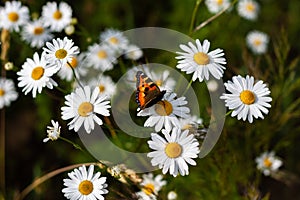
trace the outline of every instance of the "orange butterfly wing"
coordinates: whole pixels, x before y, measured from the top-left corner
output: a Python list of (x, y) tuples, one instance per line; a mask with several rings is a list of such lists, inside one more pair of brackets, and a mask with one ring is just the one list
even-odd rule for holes
[(143, 109), (151, 106), (155, 104), (162, 99), (166, 91), (160, 91), (159, 87), (147, 76), (142, 72), (140, 71), (138, 71), (136, 75), (137, 81), (136, 87), (137, 87), (136, 97), (136, 101), (138, 104), (139, 109)]

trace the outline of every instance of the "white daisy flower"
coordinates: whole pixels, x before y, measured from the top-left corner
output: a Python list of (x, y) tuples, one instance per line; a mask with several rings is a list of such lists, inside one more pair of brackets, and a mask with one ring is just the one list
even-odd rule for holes
[(71, 23), (72, 19), (72, 10), (70, 6), (66, 3), (64, 2), (60, 2), (58, 6), (56, 2), (47, 2), (47, 4), (42, 7), (42, 17), (45, 26), (50, 28), (50, 30), (55, 32), (59, 32), (61, 31)]
[(21, 33), (22, 37), (22, 39), (29, 43), (31, 47), (34, 47), (41, 48), (45, 43), (53, 38), (53, 36), (48, 29), (44, 27), (43, 22), (42, 20), (35, 20), (37, 21), (30, 22), (25, 25), (24, 28)]
[(249, 48), (256, 54), (261, 54), (266, 53), (269, 40), (269, 39), (268, 35), (262, 32), (258, 31), (252, 31), (248, 33), (246, 37), (246, 42)]
[(155, 127), (155, 131), (158, 132), (164, 128), (165, 130), (170, 131), (174, 127), (180, 128), (179, 118), (188, 118), (189, 116), (190, 109), (188, 107), (184, 106), (188, 103), (185, 99), (185, 97), (183, 97), (177, 98), (175, 93), (166, 93), (161, 101), (150, 107), (140, 111), (137, 115), (140, 116), (151, 116), (145, 121), (144, 126), (147, 127)]
[(108, 45), (116, 51), (121, 52), (128, 47), (129, 42), (127, 38), (125, 37), (121, 31), (115, 29), (109, 28), (111, 29), (106, 29), (105, 31), (100, 34), (100, 41), (103, 42), (107, 43)]
[(44, 139), (43, 142), (48, 142), (46, 141), (53, 140), (51, 141), (57, 140), (60, 136), (61, 127), (58, 122), (56, 122), (53, 120), (51, 120), (52, 126), (47, 126), (47, 138)]
[(9, 106), (11, 102), (16, 100), (18, 97), (18, 93), (16, 92), (13, 80), (8, 79), (0, 77), (0, 109), (1, 109), (5, 106)]
[(195, 139), (193, 134), (188, 134), (188, 130), (182, 132), (178, 129), (174, 128), (172, 131), (171, 136), (168, 131), (163, 130), (162, 132), (165, 138), (162, 137), (156, 133), (151, 133), (151, 139), (148, 143), (150, 148), (154, 150), (146, 155), (151, 158), (151, 163), (153, 166), (157, 166), (161, 169), (163, 174), (166, 174), (169, 170), (169, 173), (175, 177), (180, 173), (180, 175), (184, 176), (189, 174), (189, 171), (187, 163), (194, 166), (197, 164), (193, 159), (198, 157), (198, 153), (200, 152), (199, 147), (199, 142)]
[(205, 3), (209, 11), (210, 12), (214, 14), (215, 14), (226, 8), (228, 8), (230, 5), (230, 1), (228, 0), (206, 0)]
[(258, 156), (255, 160), (257, 164), (257, 169), (261, 171), (266, 176), (268, 176), (272, 174), (273, 173), (277, 172), (281, 165), (282, 165), (282, 161), (280, 158), (276, 157), (274, 152), (273, 151), (271, 152), (266, 152), (262, 153), (259, 157)]
[(137, 60), (141, 58), (143, 56), (143, 52), (140, 48), (135, 45), (130, 45), (126, 48), (125, 57), (125, 58), (133, 60)]
[(201, 83), (204, 79), (209, 81), (209, 76), (210, 74), (216, 78), (216, 79), (220, 79), (223, 75), (225, 67), (221, 65), (226, 65), (226, 60), (227, 59), (223, 58), (224, 54), (222, 49), (217, 49), (209, 52), (210, 42), (205, 39), (202, 46), (200, 42), (197, 38), (196, 42), (196, 46), (190, 42), (188, 44), (189, 46), (180, 44), (180, 48), (185, 52), (175, 52), (180, 55), (175, 58), (179, 59), (178, 63), (176, 67), (189, 74), (193, 73), (192, 81), (194, 81), (198, 78)]
[(97, 70), (101, 70), (102, 72), (107, 71), (113, 69), (113, 64), (115, 64), (117, 60), (116, 61), (114, 50), (113, 52), (112, 48), (104, 44), (100, 45), (101, 44), (94, 44), (88, 47), (88, 48), (86, 60), (86, 65), (89, 66), (90, 66)]
[(177, 193), (174, 191), (170, 191), (167, 196), (167, 199), (170, 200), (176, 200), (177, 198)]
[(73, 57), (79, 54), (79, 48), (76, 46), (74, 46), (74, 42), (66, 37), (62, 40), (60, 38), (52, 40), (52, 43), (48, 42), (46, 44), (47, 48), (44, 47), (43, 49), (45, 53), (45, 56), (48, 62), (50, 63), (54, 63), (60, 67), (64, 66), (68, 62), (72, 62)]
[(29, 18), (29, 10), (26, 6), (22, 6), (21, 2), (19, 1), (6, 1), (5, 4), (5, 8), (4, 6), (1, 10), (0, 8), (0, 19), (1, 23), (0, 24), (0, 28), (6, 29), (10, 31), (14, 31), (19, 32), (20, 30), (20, 26), (22, 26), (28, 22)]
[(255, 83), (254, 82), (254, 77), (247, 75), (245, 79), (239, 75), (233, 77), (231, 81), (224, 83), (225, 87), (231, 94), (223, 94), (220, 98), (225, 100), (225, 104), (229, 109), (233, 110), (231, 117), (237, 116), (237, 120), (243, 119), (245, 122), (246, 118), (251, 124), (253, 121), (253, 117), (257, 119), (258, 118), (265, 119), (262, 113), (267, 114), (269, 112), (267, 108), (269, 108), (272, 106), (268, 103), (272, 101), (272, 98), (268, 96), (270, 95), (270, 91), (266, 84), (264, 84), (261, 80)]
[(158, 193), (164, 185), (166, 185), (167, 182), (164, 180), (162, 175), (158, 175), (154, 178), (152, 173), (148, 173), (150, 174), (145, 174), (141, 177), (143, 177), (143, 180), (141, 184), (140, 184), (142, 187), (141, 191), (136, 193), (139, 199), (144, 200), (155, 200)]
[(100, 94), (102, 94), (108, 96), (110, 98), (115, 94), (116, 90), (116, 86), (114, 82), (113, 81), (110, 76), (101, 75), (98, 79), (91, 79), (91, 81), (89, 81), (88, 85), (92, 87), (97, 87), (99, 90)]
[(250, 20), (256, 20), (258, 15), (259, 9), (259, 5), (256, 1), (250, 0), (239, 0), (237, 4), (237, 10), (239, 15), (244, 18)]
[[(73, 81), (72, 80), (74, 77), (74, 73), (75, 72), (77, 78), (79, 78), (86, 75), (88, 71), (89, 70), (79, 63), (82, 63), (85, 58), (84, 54), (78, 54), (80, 55), (72, 56), (71, 62), (70, 60), (69, 64), (67, 63), (61, 67), (61, 68), (58, 72), (58, 76), (62, 79), (69, 81)], [(73, 73), (72, 67), (74, 70), (74, 71)]]
[(67, 199), (78, 200), (76, 199), (83, 200), (104, 200), (103, 194), (107, 194), (108, 193), (106, 181), (106, 177), (100, 177), (102, 173), (98, 172), (94, 174), (94, 165), (91, 165), (87, 170), (85, 166), (83, 164), (83, 166), (76, 169), (68, 174), (69, 178), (65, 179), (63, 179), (65, 188), (62, 191)]
[(110, 114), (108, 109), (110, 108), (109, 101), (105, 101), (107, 97), (104, 95), (99, 94), (99, 89), (95, 88), (91, 94), (91, 89), (88, 85), (83, 88), (78, 88), (73, 92), (65, 97), (66, 100), (65, 103), (67, 105), (61, 108), (62, 112), (62, 119), (64, 120), (73, 119), (69, 124), (69, 130), (74, 129), (75, 132), (78, 132), (79, 128), (83, 125), (87, 133), (90, 133), (94, 129), (95, 125), (94, 121), (99, 125), (103, 124), (102, 120), (96, 115), (99, 114), (105, 116), (109, 116)]
[(18, 72), (17, 71), (18, 78), (19, 84), (18, 82), (18, 87), (24, 87), (22, 91), (26, 93), (24, 94), (27, 95), (31, 90), (33, 98), (35, 98), (37, 92), (40, 93), (44, 87), (46, 87), (53, 90), (53, 86), (57, 86), (57, 83), (51, 78), (59, 69), (57, 66), (53, 65), (49, 65), (49, 64), (45, 58), (43, 52), (40, 58), (37, 52), (35, 53), (34, 54), (33, 59), (31, 59), (27, 58), (25, 63), (22, 65), (22, 69)]

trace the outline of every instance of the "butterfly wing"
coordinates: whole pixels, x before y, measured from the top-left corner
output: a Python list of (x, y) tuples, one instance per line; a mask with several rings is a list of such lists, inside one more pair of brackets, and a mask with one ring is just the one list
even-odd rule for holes
[(137, 84), (136, 101), (138, 103), (138, 107), (141, 109), (143, 109), (149, 107), (153, 105), (162, 99), (166, 91), (160, 91), (159, 87), (147, 76), (142, 72), (140, 71), (138, 71), (136, 75), (137, 80)]

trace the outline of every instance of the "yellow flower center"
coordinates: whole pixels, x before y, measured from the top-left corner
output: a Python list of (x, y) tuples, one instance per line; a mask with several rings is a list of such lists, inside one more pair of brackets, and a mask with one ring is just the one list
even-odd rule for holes
[(218, 5), (222, 5), (223, 4), (223, 0), (218, 0), (216, 1)]
[(93, 110), (93, 105), (89, 102), (84, 102), (82, 103), (81, 103), (78, 109), (78, 114), (83, 117), (87, 117), (89, 113), (91, 113)]
[(3, 96), (4, 96), (5, 92), (4, 90), (0, 88), (0, 97)]
[(199, 52), (195, 54), (194, 55), (193, 57), (195, 62), (199, 65), (207, 65), (210, 61), (210, 59), (208, 55), (202, 52)]
[(33, 31), (34, 33), (34, 35), (40, 35), (44, 32), (44, 28), (42, 27), (35, 27)]
[(255, 39), (253, 43), (254, 43), (255, 46), (260, 46), (262, 43), (263, 42), (259, 39)]
[(173, 142), (172, 143), (168, 143), (165, 148), (165, 152), (166, 154), (169, 158), (176, 158), (180, 156), (182, 152), (182, 148), (181, 145), (177, 144), (179, 143)]
[(157, 80), (155, 83), (158, 85), (156, 86), (161, 86), (162, 84), (162, 80)]
[(101, 84), (101, 85), (98, 86), (99, 88), (100, 93), (103, 93), (105, 90), (105, 86)]
[(109, 39), (110, 43), (114, 44), (118, 44), (119, 42), (119, 41), (116, 37), (112, 37)]
[(55, 57), (59, 59), (64, 59), (67, 55), (67, 51), (64, 49), (60, 49), (55, 52)]
[(241, 92), (240, 95), (240, 100), (245, 104), (249, 105), (254, 103), (256, 98), (255, 99), (255, 95), (252, 91), (246, 90), (245, 90)]
[[(76, 68), (78, 63), (76, 58), (74, 57), (73, 56), (71, 62), (68, 62), (70, 63), (66, 65), (69, 67)], [(71, 65), (71, 66), (70, 67), (70, 65)]]
[(32, 70), (31, 76), (33, 78), (31, 79), (38, 80), (42, 77), (43, 77), (44, 72), (44, 68), (40, 66), (36, 67)]
[(10, 12), (9, 14), (8, 12), (8, 18), (11, 22), (15, 22), (18, 21), (19, 17), (18, 13), (14, 12)]
[(93, 189), (93, 184), (92, 182), (88, 180), (85, 180), (81, 182), (78, 187), (79, 192), (83, 195), (90, 195), (88, 194), (92, 193)]
[(165, 100), (161, 101), (160, 101), (156, 104), (155, 105), (155, 110), (158, 115), (163, 116), (167, 116), (171, 114), (173, 110), (173, 107), (171, 103)]
[(101, 59), (105, 59), (107, 56), (107, 55), (106, 51), (102, 50), (100, 50), (97, 55), (99, 55), (97, 56)]
[(58, 10), (56, 10), (53, 14), (53, 18), (56, 20), (60, 20), (62, 17), (62, 13)]
[(263, 162), (264, 166), (268, 168), (270, 168), (272, 164), (272, 162), (268, 159), (270, 158), (265, 158)]
[(154, 188), (155, 188), (153, 184), (151, 183), (146, 184), (145, 186), (143, 186), (142, 190), (145, 194), (149, 196), (150, 195), (154, 193)]
[(255, 6), (251, 3), (248, 3), (246, 6), (246, 10), (250, 11), (248, 12), (253, 12), (255, 10)]

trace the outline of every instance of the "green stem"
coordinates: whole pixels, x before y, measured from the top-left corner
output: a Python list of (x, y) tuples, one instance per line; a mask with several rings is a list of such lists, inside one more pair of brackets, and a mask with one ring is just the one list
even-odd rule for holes
[(189, 34), (190, 36), (193, 32), (193, 30), (195, 22), (196, 15), (200, 4), (202, 1), (203, 0), (197, 0), (195, 6), (193, 10), (191, 21), (189, 30)]
[(230, 115), (233, 111), (234, 110), (231, 110), (227, 112), (225, 116), (226, 117)]
[(85, 153), (87, 152), (83, 149), (82, 148), (81, 146), (77, 144), (66, 138), (60, 136), (59, 138), (64, 141), (70, 144), (76, 148), (77, 149)]
[(191, 86), (193, 82), (192, 77), (188, 85), (182, 95), (183, 97), (185, 95), (188, 90)]
[(78, 83), (81, 88), (84, 89), (84, 88), (78, 78), (75, 72), (75, 70), (69, 62), (67, 62), (67, 63), (72, 70), (74, 77), (74, 78)]
[(58, 86), (54, 87), (59, 91), (65, 94), (68, 94), (68, 92), (62, 88)]

